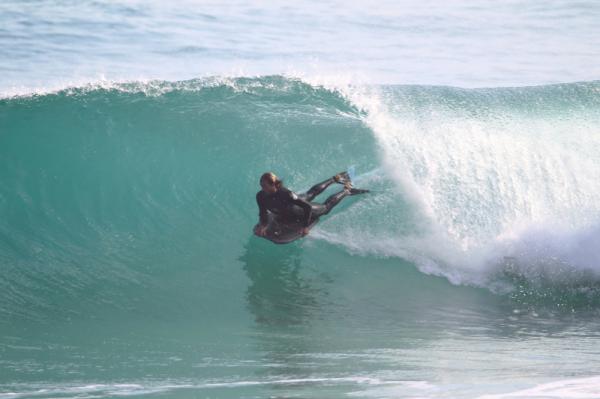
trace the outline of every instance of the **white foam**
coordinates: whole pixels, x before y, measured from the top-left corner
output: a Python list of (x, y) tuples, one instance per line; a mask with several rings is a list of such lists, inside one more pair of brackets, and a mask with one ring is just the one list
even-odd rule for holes
[(256, 386), (280, 386), (302, 384), (313, 384), (326, 385), (349, 384), (368, 385), (373, 386), (399, 383), (372, 377), (350, 376), (348, 377), (326, 377), (277, 379), (267, 380), (247, 380), (197, 383), (191, 382), (150, 382), (107, 384), (102, 383), (66, 386), (47, 386), (43, 385), (23, 386), (23, 392), (12, 392), (0, 393), (0, 399), (9, 399), (29, 397), (38, 397), (42, 398), (58, 396), (63, 397), (82, 397), (82, 395), (91, 395), (95, 397), (116, 396), (129, 396), (144, 395), (168, 392), (175, 390), (188, 389), (197, 390), (223, 388), (234, 388)]
[(396, 184), (397, 191), (384, 194), (404, 199), (413, 205), (417, 225), (412, 234), (398, 233), (395, 225), (377, 232), (349, 229), (317, 229), (318, 237), (342, 245), (355, 252), (405, 258), (414, 261), (423, 272), (444, 276), (454, 283), (490, 286), (490, 280), (506, 256), (517, 257), (529, 266), (552, 256), (578, 270), (591, 268), (600, 272), (600, 257), (598, 253), (600, 209), (600, 141), (597, 119), (583, 111), (560, 117), (544, 112), (533, 114), (508, 104), (504, 107), (464, 106), (451, 97), (453, 88), (443, 94), (411, 93), (378, 87), (357, 85), (334, 79), (330, 84), (317, 77), (309, 82), (336, 90), (366, 114), (364, 121), (370, 127), (379, 145), (383, 173)]
[(525, 398), (549, 398), (572, 399), (596, 399), (600, 397), (600, 376), (583, 378), (562, 380), (538, 385), (532, 388), (517, 391), (503, 394), (485, 395), (477, 397), (479, 399), (502, 399)]

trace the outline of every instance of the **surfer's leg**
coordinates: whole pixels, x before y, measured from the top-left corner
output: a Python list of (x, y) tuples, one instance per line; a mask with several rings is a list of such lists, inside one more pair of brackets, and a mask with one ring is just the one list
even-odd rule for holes
[(326, 201), (322, 204), (314, 204), (313, 206), (312, 213), (313, 217), (319, 217), (328, 214), (336, 205), (340, 203), (342, 199), (351, 194), (348, 188), (343, 190), (328, 197)]
[(323, 204), (314, 204), (313, 202), (312, 207), (312, 216), (311, 214), (312, 219), (314, 219), (319, 217), (328, 213), (327, 207)]
[(312, 201), (315, 197), (321, 193), (332, 184), (335, 183), (335, 179), (336, 178), (332, 177), (328, 179), (315, 185), (309, 189), (305, 195), (305, 199), (308, 201)]
[(345, 189), (339, 192), (328, 197), (324, 204), (327, 209), (327, 213), (333, 209), (336, 205), (340, 203), (342, 199), (349, 195), (350, 195), (350, 193), (349, 189), (345, 188)]
[(338, 182), (342, 181), (342, 180), (347, 178), (347, 172), (342, 172), (322, 182), (317, 184), (312, 187), (303, 195), (303, 199), (308, 201), (312, 201), (315, 197), (321, 193), (332, 184)]

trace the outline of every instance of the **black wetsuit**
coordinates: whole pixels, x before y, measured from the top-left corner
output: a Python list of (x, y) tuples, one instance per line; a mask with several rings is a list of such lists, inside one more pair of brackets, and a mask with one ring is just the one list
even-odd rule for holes
[(256, 194), (256, 198), (259, 209), (259, 224), (263, 226), (268, 224), (268, 211), (276, 215), (279, 220), (284, 223), (300, 223), (306, 228), (314, 219), (326, 214), (346, 196), (349, 195), (349, 191), (343, 190), (328, 197), (324, 204), (310, 203), (313, 199), (330, 185), (335, 182), (334, 178), (330, 178), (312, 187), (307, 193), (301, 194), (297, 194), (284, 187), (279, 188), (277, 192), (270, 194), (261, 190)]
[(273, 213), (284, 222), (292, 222), (294, 221), (301, 222), (304, 227), (309, 226), (312, 212), (312, 207), (310, 203), (302, 199), (297, 195), (285, 187), (281, 187), (277, 192), (270, 194), (261, 190), (257, 193), (256, 198), (259, 208), (260, 225), (266, 225), (268, 222), (268, 215), (267, 210)]

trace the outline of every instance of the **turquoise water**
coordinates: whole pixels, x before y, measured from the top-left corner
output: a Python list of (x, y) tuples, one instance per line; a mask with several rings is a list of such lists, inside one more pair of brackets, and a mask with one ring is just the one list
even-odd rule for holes
[[(0, 398), (114, 398), (126, 396), (162, 398), (592, 398), (600, 397), (600, 322), (600, 84), (598, 80), (598, 5), (594, 2), (418, 2), (381, 2), (368, 7), (337, 2), (281, 4), (187, 2), (7, 1), (0, 5)], [(372, 189), (371, 195), (347, 198), (302, 240), (279, 247), (251, 234), (259, 213), (254, 199), (260, 174), (273, 169), (292, 190), (300, 191), (352, 165), (356, 171), (356, 186)]]
[[(216, 79), (89, 87), (0, 100), (1, 234), (2, 397), (111, 397), (130, 395), (169, 397), (477, 397), (535, 388), (537, 393), (552, 381), (551, 392), (597, 390), (599, 279), (598, 275), (599, 119), (597, 82), (527, 88), (470, 90), (425, 86), (387, 86), (334, 90), (295, 79), (276, 76), (251, 79)], [(250, 234), (258, 214), (254, 200), (259, 173), (272, 168), (299, 192), (345, 165), (355, 165), (358, 185), (374, 189), (372, 196), (346, 200), (305, 239), (286, 246), (275, 246)]]

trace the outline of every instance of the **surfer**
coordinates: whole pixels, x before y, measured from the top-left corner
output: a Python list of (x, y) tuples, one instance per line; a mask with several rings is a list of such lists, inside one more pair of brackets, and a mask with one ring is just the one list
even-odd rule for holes
[[(298, 223), (302, 226), (300, 233), (304, 235), (308, 234), (311, 221), (328, 213), (346, 196), (366, 192), (366, 190), (353, 189), (347, 172), (342, 172), (322, 182), (315, 185), (307, 192), (303, 194), (296, 194), (284, 186), (282, 181), (272, 172), (267, 172), (262, 175), (260, 179), (261, 190), (255, 195), (259, 209), (259, 223), (255, 231), (258, 236), (265, 236), (268, 226), (268, 212), (274, 213), (282, 223)], [(323, 204), (309, 202), (333, 183), (345, 184), (343, 190), (328, 197)]]

